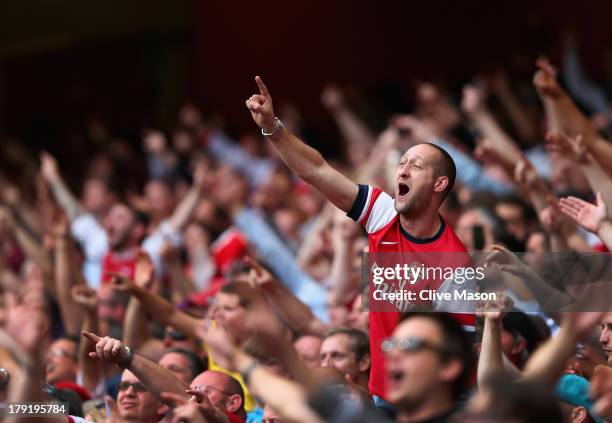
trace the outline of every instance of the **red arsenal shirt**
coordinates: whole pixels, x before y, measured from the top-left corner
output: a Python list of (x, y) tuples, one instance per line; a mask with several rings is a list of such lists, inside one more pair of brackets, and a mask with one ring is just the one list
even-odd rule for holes
[[(437, 234), (430, 238), (424, 239), (413, 237), (404, 230), (400, 224), (399, 215), (395, 209), (393, 198), (379, 189), (364, 185), (359, 185), (358, 195), (348, 216), (364, 226), (368, 233), (370, 258), (378, 253), (405, 253), (411, 256), (432, 257), (441, 252), (466, 253), (459, 255), (467, 258), (467, 250), (454, 232), (441, 217), (441, 227)], [(375, 311), (370, 307), (369, 319), (370, 331), (371, 369), (369, 387), (371, 394), (385, 398), (385, 359), (380, 347), (382, 341), (391, 336), (401, 317), (401, 312)], [(467, 331), (474, 332), (475, 318), (473, 313), (451, 313)], [(438, 288), (440, 283), (415, 284), (411, 289)], [(394, 254), (395, 258), (401, 254)]]

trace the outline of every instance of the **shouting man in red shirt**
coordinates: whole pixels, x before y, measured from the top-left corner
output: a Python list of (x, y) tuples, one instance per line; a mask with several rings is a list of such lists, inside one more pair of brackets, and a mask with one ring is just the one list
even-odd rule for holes
[[(454, 162), (446, 151), (435, 145), (426, 143), (415, 145), (403, 154), (396, 173), (395, 200), (379, 189), (364, 185), (357, 185), (327, 163), (319, 152), (307, 145), (286, 129), (274, 113), (272, 99), (261, 77), (255, 77), (260, 93), (252, 96), (246, 101), (246, 105), (256, 123), (274, 146), (282, 159), (297, 175), (320, 191), (331, 202), (365, 227), (369, 235), (369, 253), (434, 254), (440, 252), (466, 253), (466, 248), (439, 214), (439, 208), (454, 183), (456, 170)], [(369, 387), (372, 395), (381, 398), (385, 397), (385, 360), (381, 350), (381, 343), (392, 334), (399, 320), (400, 312), (371, 312), (370, 317), (371, 370)], [(454, 313), (457, 319), (465, 329), (474, 331), (474, 314), (469, 313)], [(429, 283), (417, 286), (417, 290), (425, 287), (438, 289), (443, 281), (439, 281), (433, 285)]]

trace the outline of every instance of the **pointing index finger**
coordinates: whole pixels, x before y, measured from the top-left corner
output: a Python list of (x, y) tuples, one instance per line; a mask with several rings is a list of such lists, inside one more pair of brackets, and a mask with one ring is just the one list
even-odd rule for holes
[(255, 80), (259, 88), (260, 92), (261, 95), (267, 98), (271, 97), (270, 96), (269, 92), (261, 77), (256, 75)]
[(96, 343), (102, 338), (93, 333), (85, 331), (83, 331), (81, 335), (87, 338)]

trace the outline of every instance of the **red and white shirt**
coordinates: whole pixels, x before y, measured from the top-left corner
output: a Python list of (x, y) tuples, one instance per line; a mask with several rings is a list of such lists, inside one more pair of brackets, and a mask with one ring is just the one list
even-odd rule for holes
[[(362, 225), (368, 231), (370, 260), (386, 259), (381, 253), (398, 253), (386, 255), (395, 261), (403, 255), (409, 256), (411, 261), (415, 256), (423, 259), (418, 263), (428, 266), (440, 265), (440, 263), (423, 262), (445, 256), (439, 252), (462, 253), (451, 255), (451, 259), (444, 260), (456, 267), (467, 265), (468, 256), (466, 248), (454, 232), (441, 217), (441, 228), (433, 237), (425, 239), (413, 237), (405, 231), (401, 225), (398, 213), (395, 208), (393, 198), (378, 188), (359, 184), (359, 192), (351, 209), (347, 215)], [(391, 336), (401, 317), (401, 312), (374, 311), (371, 306), (369, 315), (371, 366), (369, 388), (371, 394), (385, 398), (385, 358), (380, 346), (385, 339)], [(475, 314), (469, 313), (449, 313), (468, 331), (473, 332), (475, 327)], [(415, 284), (409, 289), (417, 291), (423, 289), (439, 289), (444, 280), (433, 280)]]

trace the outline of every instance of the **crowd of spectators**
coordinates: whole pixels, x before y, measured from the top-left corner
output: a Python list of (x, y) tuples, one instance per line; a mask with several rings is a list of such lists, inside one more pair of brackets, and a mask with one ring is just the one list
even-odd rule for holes
[[(322, 90), (321, 101), (341, 132), (345, 159), (331, 162), (340, 172), (323, 176), (325, 160), (300, 143), (302, 123), (293, 109), (273, 120), (272, 97), (259, 77), (259, 93), (247, 99), (247, 107), (268, 139), (255, 130), (235, 141), (190, 103), (180, 108), (172, 131), (144, 129), (140, 151), (100, 130), (99, 151), (87, 158), (55, 157), (44, 150), (36, 156), (15, 141), (2, 145), (5, 168), (0, 183), (0, 398), (2, 404), (58, 401), (69, 404), (68, 416), (46, 416), (45, 420), (80, 422), (406, 422), (601, 422), (612, 418), (612, 296), (603, 285), (594, 293), (604, 304), (596, 309), (556, 313), (546, 306), (551, 294), (535, 292), (533, 260), (515, 253), (598, 253), (606, 267), (612, 242), (612, 119), (607, 91), (590, 80), (581, 65), (578, 46), (567, 41), (557, 70), (545, 57), (537, 60), (532, 81), (514, 78), (502, 70), (485, 73), (464, 87), (459, 100), (434, 83), (418, 83), (411, 113), (387, 117), (388, 127), (376, 134), (342, 88), (331, 84)], [(487, 269), (512, 281), (495, 304), (483, 304), (476, 312), (476, 332), (467, 332), (450, 314), (420, 311), (401, 313), (385, 339), (371, 336), (367, 284), (362, 284), (362, 252), (367, 251), (369, 226), (354, 209), (366, 186), (378, 187), (380, 195), (398, 196), (405, 152), (424, 145), (444, 149), (455, 162), (455, 188), (443, 194), (440, 214), (469, 252), (492, 252)], [(78, 181), (66, 181), (64, 171), (76, 160), (90, 163)], [(133, 178), (136, 162), (146, 162), (147, 178), (141, 188)], [(340, 191), (356, 194), (345, 198), (326, 188), (329, 175), (335, 176)], [(385, 392), (372, 391), (371, 373), (385, 378)], [(280, 146), (279, 135), (298, 147), (292, 153)]]

